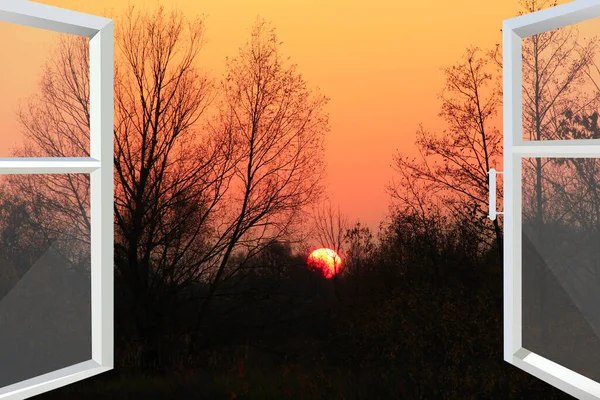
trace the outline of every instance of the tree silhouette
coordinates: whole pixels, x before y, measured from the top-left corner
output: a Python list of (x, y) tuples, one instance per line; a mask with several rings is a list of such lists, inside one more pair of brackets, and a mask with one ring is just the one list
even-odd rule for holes
[(348, 218), (341, 211), (340, 207), (334, 208), (331, 202), (329, 201), (316, 208), (313, 218), (314, 228), (314, 235), (319, 245), (329, 248), (333, 250), (340, 255), (344, 253), (345, 236), (346, 232), (349, 228)]
[[(523, 139), (528, 140), (542, 140), (575, 139), (559, 126), (562, 116), (568, 113), (580, 114), (594, 110), (600, 103), (600, 91), (586, 90), (595, 85), (594, 70), (594, 58), (598, 50), (598, 39), (593, 37), (584, 41), (579, 38), (577, 26), (569, 26), (529, 37), (523, 40)], [(523, 211), (535, 215), (536, 224), (541, 227), (544, 221), (545, 209), (544, 205), (548, 198), (542, 190), (544, 164), (540, 158), (533, 158), (524, 164), (524, 178), (535, 180), (535, 202), (530, 205), (534, 208)], [(525, 12), (533, 12), (556, 5), (556, 1), (542, 0), (523, 0), (521, 4)], [(546, 163), (554, 161), (546, 159)]]
[(259, 17), (253, 28), (250, 41), (241, 47), (237, 57), (227, 60), (225, 77), (221, 85), (222, 89), (218, 117), (213, 126), (216, 134), (233, 138), (236, 161), (229, 195), (228, 222), (222, 225), (219, 232), (224, 232), (217, 242), (223, 245), (223, 251), (210, 281), (210, 289), (198, 316), (196, 334), (214, 293), (223, 280), (235, 273), (235, 269), (227, 274), (227, 267), (235, 250), (242, 251), (243, 259), (238, 265), (242, 265), (269, 244), (294, 233), (294, 228), (303, 221), (305, 207), (318, 201), (322, 193), (321, 179), (323, 172), (323, 138), (329, 128), (327, 115), (323, 112), (328, 98), (310, 90), (294, 64), (289, 66), (279, 53), (279, 44), (273, 27)]
[(345, 258), (346, 242), (346, 234), (349, 228), (348, 218), (342, 213), (339, 204), (336, 210), (330, 201), (317, 208), (313, 217), (314, 229), (314, 234), (319, 246), (323, 246), (336, 252), (330, 257), (333, 264), (333, 277), (334, 287), (337, 295), (337, 286), (338, 276), (346, 262)]
[(501, 229), (498, 220), (491, 222), (487, 219), (488, 187), (488, 170), (499, 165), (501, 154), (501, 134), (492, 122), (501, 104), (493, 73), (494, 61), (477, 48), (470, 48), (459, 64), (445, 69), (446, 87), (441, 96), (442, 108), (440, 115), (447, 123), (448, 130), (438, 134), (428, 132), (422, 127), (418, 130), (416, 143), (421, 159), (409, 159), (400, 153), (395, 156), (395, 166), (401, 179), (390, 187), (390, 193), (400, 206), (407, 207), (424, 221), (428, 221), (429, 208), (439, 200), (444, 208), (464, 222), (468, 220), (474, 231), (480, 232), (481, 240), (489, 244), (490, 236), (495, 242), (502, 258)]
[[(208, 236), (210, 215), (220, 199), (230, 163), (226, 138), (211, 137), (201, 141), (196, 138), (197, 124), (211, 100), (211, 82), (195, 65), (203, 42), (204, 22), (200, 19), (188, 20), (178, 12), (166, 13), (162, 7), (153, 12), (132, 9), (116, 20), (115, 125), (115, 263), (117, 271), (133, 295), (136, 325), (140, 336), (157, 344), (163, 317), (158, 304), (169, 302), (163, 296), (173, 296), (170, 287), (181, 288), (195, 280), (211, 256)], [(64, 37), (47, 65), (40, 86), (40, 91), (19, 114), (26, 138), (23, 146), (15, 152), (20, 156), (87, 156), (89, 152), (89, 61), (87, 39)], [(56, 211), (77, 213), (85, 223), (90, 200), (79, 193), (89, 187), (89, 176), (85, 174), (72, 175), (15, 177), (10, 183), (17, 193), (37, 195), (25, 198), (31, 207), (44, 207), (49, 215), (56, 215)], [(73, 197), (79, 200), (65, 205), (66, 200)], [(51, 193), (55, 195), (52, 204), (48, 201)]]
[(348, 277), (354, 282), (354, 295), (358, 297), (361, 284), (360, 281), (366, 277), (371, 272), (370, 268), (373, 264), (373, 260), (375, 257), (375, 250), (378, 248), (370, 229), (366, 226), (363, 226), (360, 222), (356, 222), (355, 225), (345, 230), (344, 239), (346, 249), (344, 253), (344, 268), (341, 276)]
[[(154, 11), (141, 11), (132, 7), (125, 15), (116, 19), (115, 118), (115, 269), (131, 293), (138, 335), (146, 339), (149, 350), (159, 346), (161, 333), (167, 328), (167, 308), (198, 297), (178, 295), (198, 283), (207, 283), (209, 288), (198, 311), (195, 333), (218, 287), (234, 275), (264, 248), (291, 234), (303, 219), (304, 208), (318, 200), (322, 191), (320, 179), (323, 172), (322, 149), (323, 138), (328, 129), (328, 117), (323, 110), (328, 98), (310, 91), (294, 65), (288, 66), (279, 54), (275, 31), (260, 19), (254, 28), (251, 40), (234, 59), (227, 61), (227, 75), (218, 88), (198, 69), (199, 53), (203, 44), (204, 24), (202, 19), (189, 20), (180, 13), (166, 11), (161, 7)], [(45, 69), (38, 94), (19, 113), (26, 138), (23, 146), (14, 153), (20, 156), (87, 156), (89, 152), (89, 62), (86, 39), (63, 38)], [(67, 175), (14, 177), (9, 186), (19, 200), (31, 207), (45, 207), (48, 216), (70, 215), (66, 225), (86, 227), (89, 198), (85, 197), (90, 177), (85, 174)], [(207, 111), (216, 98), (216, 107), (209, 120)]]
[[(13, 150), (15, 157), (89, 157), (89, 115), (88, 44), (87, 39), (67, 40), (62, 37), (43, 71), (39, 92), (17, 111), (17, 117), (24, 135), (23, 145)], [(1, 182), (7, 195), (3, 204), (6, 210), (25, 210), (21, 221), (20, 238), (29, 242), (34, 252), (48, 246), (48, 242), (59, 239), (59, 250), (70, 259), (76, 254), (65, 254), (79, 249), (79, 259), (89, 258), (90, 223), (89, 218), (89, 174), (52, 174), (34, 175), (6, 175)]]

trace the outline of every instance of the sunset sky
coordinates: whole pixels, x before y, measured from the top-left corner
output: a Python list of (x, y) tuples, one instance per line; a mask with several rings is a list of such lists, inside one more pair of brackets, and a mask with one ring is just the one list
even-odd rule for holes
[[(427, 130), (441, 130), (445, 127), (438, 117), (439, 105), (438, 95), (445, 83), (441, 68), (456, 63), (469, 45), (491, 48), (501, 40), (501, 21), (516, 15), (520, 8), (517, 0), (482, 2), (478, 0), (433, 0), (424, 2), (391, 0), (358, 1), (354, 0), (163, 0), (160, 4), (178, 9), (187, 15), (204, 14), (207, 18), (207, 43), (200, 57), (201, 66), (217, 77), (223, 70), (225, 57), (235, 55), (239, 46), (249, 39), (249, 31), (259, 14), (274, 25), (283, 44), (282, 52), (295, 63), (311, 87), (317, 87), (332, 99), (328, 107), (332, 131), (328, 137), (326, 154), (329, 192), (333, 201), (352, 219), (360, 219), (374, 229), (387, 212), (388, 199), (384, 189), (392, 176), (392, 155), (399, 149), (407, 153), (414, 153), (413, 143), (419, 123), (423, 123)], [(0, 76), (0, 116), (3, 121), (0, 139), (0, 156), (9, 156), (9, 147), (18, 139), (14, 132), (17, 127), (14, 112), (18, 101), (36, 92), (39, 75), (56, 35), (27, 28), (6, 25), (0, 25), (0, 51), (3, 55), (3, 72)], [(129, 4), (155, 8), (157, 1), (90, 0), (45, 0), (39, 2), (85, 12), (103, 15), (122, 13)]]

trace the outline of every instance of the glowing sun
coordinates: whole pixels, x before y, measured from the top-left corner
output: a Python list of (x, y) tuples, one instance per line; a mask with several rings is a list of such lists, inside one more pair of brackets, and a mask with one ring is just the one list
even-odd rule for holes
[(334, 250), (327, 248), (319, 248), (310, 253), (307, 260), (307, 264), (310, 269), (316, 270), (320, 270), (325, 278), (330, 279), (341, 270), (342, 265), (342, 261), (339, 255)]

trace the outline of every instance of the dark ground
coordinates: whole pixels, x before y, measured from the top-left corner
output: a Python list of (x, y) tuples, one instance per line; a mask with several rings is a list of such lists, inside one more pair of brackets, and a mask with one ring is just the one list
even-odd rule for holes
[[(570, 397), (504, 362), (502, 355), (502, 274), (497, 251), (493, 249), (481, 253), (465, 247), (465, 243), (477, 243), (458, 236), (438, 236), (426, 245), (421, 234), (400, 221), (397, 227), (361, 265), (360, 269), (334, 280), (326, 280), (309, 271), (289, 252), (289, 269), (275, 281), (262, 275), (250, 276), (235, 286), (247, 294), (227, 297), (215, 303), (204, 327), (202, 345), (191, 361), (183, 355), (183, 339), (163, 339), (163, 351), (152, 369), (143, 366), (133, 341), (117, 340), (116, 370), (37, 397), (41, 400), (70, 399), (358, 399), (566, 399)], [(124, 318), (117, 318), (117, 333), (125, 331)], [(117, 297), (118, 316), (127, 316)]]

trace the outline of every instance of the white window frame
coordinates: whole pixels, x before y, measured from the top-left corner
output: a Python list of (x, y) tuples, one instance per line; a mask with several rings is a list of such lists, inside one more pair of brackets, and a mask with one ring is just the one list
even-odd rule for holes
[(0, 22), (6, 22), (89, 38), (90, 74), (90, 157), (72, 158), (0, 158), (0, 174), (47, 174), (90, 173), (91, 267), (91, 310), (92, 356), (91, 360), (1, 388), (0, 399), (5, 400), (25, 399), (87, 378), (112, 369), (114, 365), (113, 313), (114, 277), (113, 251), (114, 235), (113, 209), (114, 205), (113, 146), (114, 90), (114, 25), (111, 19), (82, 13), (24, 0), (0, 0)]
[(524, 141), (522, 135), (522, 39), (538, 34), (595, 18), (600, 16), (600, 0), (576, 0), (569, 3), (527, 14), (503, 21), (503, 105), (504, 143), (504, 250), (504, 360), (538, 378), (579, 399), (600, 399), (600, 383), (586, 377), (522, 347), (522, 235), (521, 231), (522, 223), (522, 158), (527, 157), (587, 157), (600, 158), (600, 139), (582, 140), (558, 140)]

